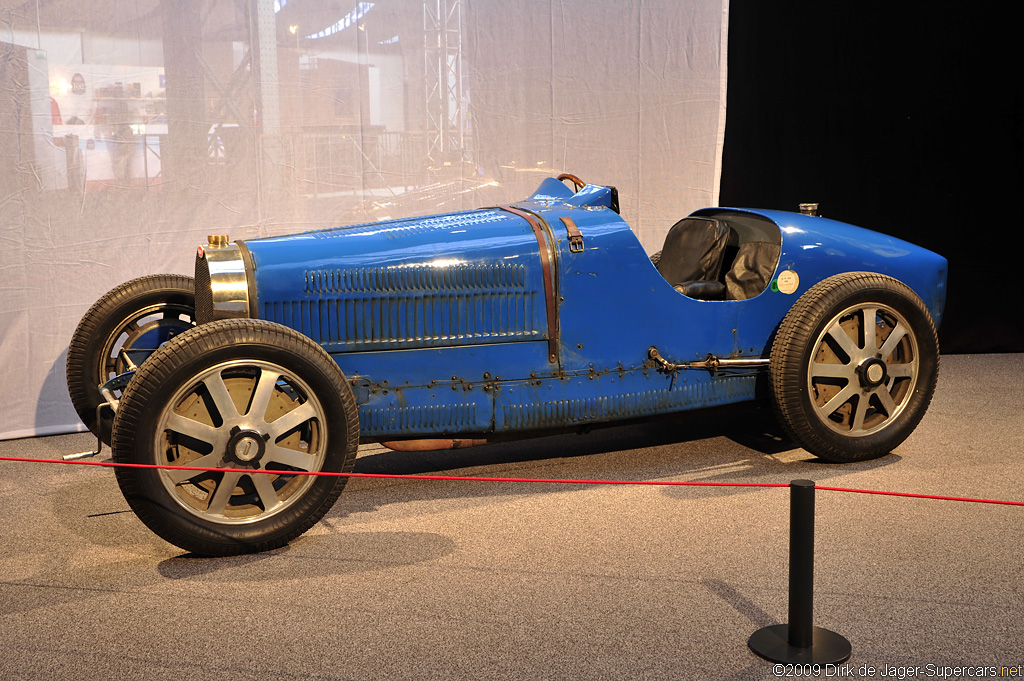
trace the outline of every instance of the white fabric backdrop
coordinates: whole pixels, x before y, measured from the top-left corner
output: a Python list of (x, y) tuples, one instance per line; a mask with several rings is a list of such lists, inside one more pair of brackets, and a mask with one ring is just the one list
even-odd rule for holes
[[(355, 222), (489, 205), (525, 198), (545, 176), (570, 171), (585, 180), (619, 187), (623, 214), (650, 252), (658, 249), (669, 226), (692, 210), (717, 203), (725, 120), (727, 0), (441, 0), (450, 29), (446, 49), (437, 49), (430, 13), (439, 0), (389, 0), (334, 3), (334, 13), (312, 0), (251, 0), (252, 21), (245, 25), (233, 9), (200, 11), (203, 2), (139, 0), (136, 20), (106, 27), (101, 0), (84, 16), (70, 1), (42, 3), (42, 16), (24, 2), (13, 12), (0, 0), (0, 364), (5, 392), (0, 408), (0, 439), (82, 430), (65, 391), (64, 366), (69, 338), (85, 310), (106, 291), (133, 277), (162, 272), (191, 273), (194, 248), (211, 232), (245, 238)], [(77, 134), (84, 169), (76, 176), (67, 134)], [(116, 145), (118, 123), (133, 125), (128, 142)], [(116, 159), (117, 148), (133, 150), (128, 161)]]

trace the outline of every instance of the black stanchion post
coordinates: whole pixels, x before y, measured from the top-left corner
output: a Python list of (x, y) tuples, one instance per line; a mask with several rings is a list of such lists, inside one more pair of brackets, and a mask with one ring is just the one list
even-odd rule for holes
[(791, 481), (789, 593), (789, 622), (788, 641), (791, 646), (798, 648), (807, 648), (813, 645), (813, 573), (815, 485), (812, 481), (802, 480)]
[(813, 626), (813, 562), (814, 540), (814, 503), (815, 483), (808, 480), (795, 480), (790, 483), (791, 497), (790, 522), (789, 615), (789, 623), (770, 626), (756, 631), (749, 639), (748, 646), (760, 656), (775, 662), (810, 664), (834, 664), (846, 660), (851, 654), (851, 644), (842, 636), (829, 630)]

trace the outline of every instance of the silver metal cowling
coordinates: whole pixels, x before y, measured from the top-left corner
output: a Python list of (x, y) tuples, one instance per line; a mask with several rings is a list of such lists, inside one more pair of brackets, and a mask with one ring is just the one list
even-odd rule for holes
[(195, 283), (196, 287), (196, 321), (200, 324), (219, 319), (250, 317), (249, 287), (243, 254), (238, 244), (231, 242), (224, 245), (212, 244), (199, 250), (196, 261)]

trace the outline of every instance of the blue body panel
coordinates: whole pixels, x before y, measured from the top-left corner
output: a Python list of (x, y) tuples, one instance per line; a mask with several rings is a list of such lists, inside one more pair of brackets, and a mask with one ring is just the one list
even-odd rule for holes
[(364, 225), (247, 242), (256, 270), (258, 315), (302, 331), (332, 353), (538, 340), (546, 336), (543, 293), (537, 243), (527, 224), (513, 215), (492, 209), (429, 218)]
[[(939, 324), (945, 295), (946, 259), (902, 241), (828, 219), (780, 212), (709, 208), (697, 214), (753, 215), (768, 219), (782, 250), (773, 278), (786, 269), (800, 276), (797, 291), (782, 293), (774, 286), (747, 300), (701, 301), (681, 295), (659, 274), (628, 225), (610, 207), (614, 199), (609, 188), (588, 185), (576, 193), (550, 177), (530, 199), (515, 206), (533, 215), (537, 230), (519, 214), (495, 209), (334, 229), (246, 242), (254, 267), (257, 316), (293, 327), (323, 345), (351, 381), (360, 410), (361, 436), (372, 439), (434, 435), (524, 431), (641, 416), (753, 399), (756, 374), (732, 375), (689, 370), (672, 375), (657, 371), (647, 357), (651, 345), (672, 363), (717, 358), (767, 357), (771, 335), (795, 301), (815, 283), (841, 272), (868, 271), (890, 275), (915, 289)], [(572, 250), (564, 217), (583, 234), (583, 250)], [(555, 306), (555, 325), (548, 325), (547, 304)], [(544, 261), (549, 262), (549, 281), (545, 282)]]
[(843, 271), (866, 271), (885, 274), (901, 281), (914, 290), (926, 305), (937, 328), (941, 323), (945, 303), (948, 266), (945, 258), (925, 249), (896, 238), (830, 219), (780, 211), (743, 211), (768, 217), (782, 229), (783, 252), (779, 268), (800, 271), (801, 285), (795, 295), (800, 295), (818, 281)]

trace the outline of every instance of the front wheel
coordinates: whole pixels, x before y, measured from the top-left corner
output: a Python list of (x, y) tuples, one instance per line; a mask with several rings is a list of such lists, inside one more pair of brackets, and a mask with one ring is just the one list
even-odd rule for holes
[[(350, 472), (358, 445), (358, 420), (354, 397), (339, 367), (321, 347), (296, 331), (268, 322), (247, 319), (210, 322), (180, 335), (151, 356), (124, 391), (114, 422), (112, 450), (114, 462), (168, 466), (162, 469), (117, 467), (118, 484), (134, 512), (151, 530), (174, 545), (197, 554), (223, 556), (271, 549), (284, 545), (307, 530), (329, 510), (344, 487), (347, 477), (306, 475), (319, 472)], [(236, 472), (198, 472), (188, 467), (232, 469)]]
[(924, 304), (909, 287), (890, 277), (871, 273), (857, 272), (837, 275), (815, 285), (799, 299), (781, 323), (771, 351), (771, 386), (774, 408), (788, 434), (810, 452), (828, 461), (846, 462), (864, 460), (887, 454), (909, 436), (926, 412), (936, 385), (939, 362), (938, 344), (934, 325)]
[(105, 443), (109, 445), (113, 416), (109, 411), (97, 417), (97, 407), (106, 402), (98, 387), (129, 369), (129, 353), (133, 351), (152, 351), (170, 339), (195, 326), (194, 279), (182, 275), (162, 274), (137, 278), (120, 285), (103, 296), (87, 311), (76, 328), (69, 345), (66, 368), (67, 387), (74, 407), (84, 424)]

